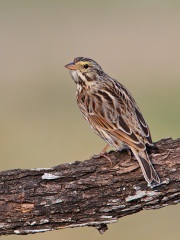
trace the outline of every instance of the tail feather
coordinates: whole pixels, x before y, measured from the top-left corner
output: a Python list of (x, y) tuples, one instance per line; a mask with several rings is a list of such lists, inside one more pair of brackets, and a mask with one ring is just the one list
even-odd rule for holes
[(130, 150), (132, 150), (132, 151), (139, 163), (143, 174), (146, 181), (151, 184), (159, 184), (160, 182), (160, 181), (159, 177), (154, 168), (150, 160), (146, 151), (147, 150), (139, 151), (139, 152), (135, 149), (134, 148)]

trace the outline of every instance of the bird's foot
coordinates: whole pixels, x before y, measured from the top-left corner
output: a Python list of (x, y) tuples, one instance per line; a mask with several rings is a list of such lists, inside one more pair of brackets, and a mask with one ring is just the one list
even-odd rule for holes
[(92, 159), (93, 158), (98, 158), (103, 157), (107, 159), (110, 163), (112, 166), (112, 162), (109, 156), (107, 156), (107, 152), (106, 151), (109, 146), (109, 145), (110, 144), (106, 145), (104, 149), (102, 150), (100, 154), (94, 155), (90, 158)]
[(95, 155), (92, 156), (91, 159), (96, 158), (104, 157), (105, 158), (109, 161), (112, 166), (112, 161), (108, 155), (107, 157), (107, 152), (103, 152), (105, 153), (102, 153)]

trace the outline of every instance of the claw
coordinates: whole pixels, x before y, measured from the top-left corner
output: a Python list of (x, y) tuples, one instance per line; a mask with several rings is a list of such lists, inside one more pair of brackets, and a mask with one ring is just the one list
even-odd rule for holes
[(104, 147), (100, 154), (94, 155), (91, 157), (91, 159), (94, 158), (104, 157), (105, 158), (109, 161), (110, 161), (111, 166), (112, 164), (112, 162), (109, 156), (105, 155), (108, 153), (106, 151), (109, 146), (109, 144), (105, 146), (105, 149)]
[(96, 158), (104, 157), (105, 158), (109, 161), (112, 166), (112, 162), (109, 156), (105, 155), (108, 153), (102, 153), (104, 154), (99, 153), (101, 154), (93, 155), (91, 158), (91, 159)]

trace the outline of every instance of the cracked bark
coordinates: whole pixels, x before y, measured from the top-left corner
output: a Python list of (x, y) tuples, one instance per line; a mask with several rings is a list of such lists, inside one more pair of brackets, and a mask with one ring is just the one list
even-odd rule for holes
[(125, 151), (121, 152), (117, 152), (111, 151), (108, 155), (111, 159), (112, 165), (103, 157), (88, 160), (81, 162), (77, 161), (71, 164), (67, 163), (49, 169), (15, 170), (9, 170), (0, 173), (0, 235), (21, 234), (26, 234), (42, 232), (58, 229), (85, 226), (91, 226), (96, 227), (102, 234), (107, 228), (107, 224), (114, 223), (121, 217), (135, 213), (145, 209), (156, 209), (180, 202), (180, 139), (174, 140), (170, 138), (158, 141), (153, 148), (147, 150), (161, 179), (162, 184), (152, 189), (148, 187), (143, 177), (138, 164), (133, 157)]

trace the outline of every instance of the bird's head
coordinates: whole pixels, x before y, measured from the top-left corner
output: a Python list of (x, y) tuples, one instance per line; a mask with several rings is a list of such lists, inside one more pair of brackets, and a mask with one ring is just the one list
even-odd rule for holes
[(101, 68), (94, 60), (88, 58), (80, 57), (76, 57), (73, 62), (66, 65), (64, 66), (69, 69), (71, 69), (70, 70), (72, 77), (77, 84), (82, 83), (85, 85), (89, 85), (91, 81), (91, 83), (98, 81), (100, 76), (102, 76), (103, 72)]

